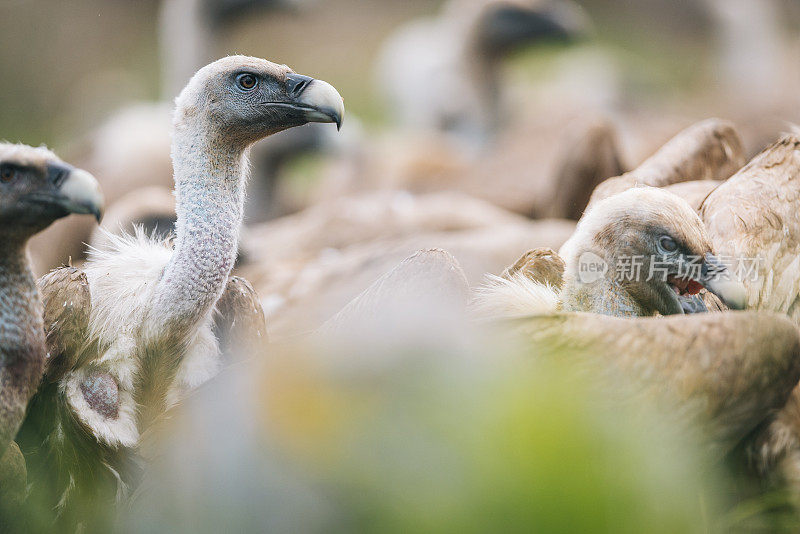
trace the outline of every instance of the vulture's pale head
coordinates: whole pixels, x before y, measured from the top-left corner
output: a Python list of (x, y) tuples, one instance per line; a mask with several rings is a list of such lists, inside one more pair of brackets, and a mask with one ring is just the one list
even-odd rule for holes
[(704, 225), (694, 210), (680, 197), (658, 188), (642, 187), (628, 190), (594, 204), (581, 219), (574, 234), (563, 247), (561, 252), (566, 262), (566, 284), (584, 295), (591, 294), (592, 287), (604, 288), (606, 297), (619, 293), (621, 299), (633, 307), (632, 313), (646, 315), (659, 313), (663, 315), (683, 313), (683, 303), (704, 288), (715, 294), (732, 309), (744, 308), (744, 287), (714, 255)]
[(295, 73), (289, 67), (258, 58), (242, 56), (230, 56), (218, 60), (200, 69), (192, 78), (176, 100), (175, 126), (178, 131), (202, 128), (213, 140), (240, 146), (247, 146), (262, 138), (286, 129), (312, 122), (334, 123), (340, 128), (344, 113), (344, 103), (336, 89), (326, 82)]
[(0, 230), (7, 237), (14, 236), (24, 240), (46, 227), (56, 220), (72, 213), (94, 215), (99, 221), (103, 205), (103, 198), (97, 182), (91, 174), (66, 164), (50, 151), (43, 147), (35, 148), (26, 145), (2, 143), (0, 147)]

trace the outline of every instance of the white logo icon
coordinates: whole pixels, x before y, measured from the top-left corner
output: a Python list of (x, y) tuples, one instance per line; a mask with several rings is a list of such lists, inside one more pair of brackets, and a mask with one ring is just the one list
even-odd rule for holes
[(604, 277), (608, 270), (608, 264), (603, 258), (592, 252), (586, 251), (580, 255), (578, 263), (578, 277), (581, 283), (587, 284), (596, 282)]

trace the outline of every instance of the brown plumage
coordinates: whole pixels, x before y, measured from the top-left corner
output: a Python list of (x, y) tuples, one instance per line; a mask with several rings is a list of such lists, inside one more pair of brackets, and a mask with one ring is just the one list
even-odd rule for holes
[(754, 265), (742, 265), (743, 275), (746, 268), (755, 267), (755, 271), (743, 279), (747, 292), (747, 304), (749, 308), (786, 313), (796, 321), (800, 321), (800, 211), (800, 140), (794, 136), (786, 136), (757, 156), (745, 167), (708, 195), (700, 209), (700, 215), (706, 226), (710, 238), (721, 255), (733, 258), (755, 259)]
[(265, 317), (258, 295), (249, 282), (241, 277), (231, 276), (228, 281), (226, 288), (216, 305), (217, 313), (214, 329), (215, 334), (220, 342), (220, 349), (223, 354), (250, 354), (252, 349), (268, 341)]
[(709, 119), (695, 124), (679, 133), (663, 146), (653, 155), (631, 172), (607, 180), (599, 185), (592, 194), (590, 204), (636, 186), (662, 187), (682, 182), (701, 180), (723, 180), (735, 173), (744, 163), (744, 155), (741, 139), (731, 123), (717, 119)]
[[(532, 245), (559, 248), (574, 231), (574, 222), (560, 220), (530, 221), (475, 199), (451, 193), (416, 196), (384, 193), (319, 205), (298, 214), (261, 226), (257, 234), (246, 232), (243, 236), (245, 259), (236, 272), (251, 281), (263, 300), (271, 336), (277, 338), (317, 328), (386, 272), (418, 250), (440, 248), (448, 251), (458, 260), (470, 284), (478, 285), (486, 272), (498, 272), (518, 257), (518, 252)], [(385, 221), (380, 225), (374, 224), (375, 219)]]
[(623, 319), (590, 314), (564, 314), (520, 319), (515, 325), (538, 350), (547, 347), (558, 350), (570, 350), (588, 362), (600, 360), (601, 364), (631, 374), (642, 381), (646, 390), (677, 397), (687, 409), (686, 415), (703, 423), (713, 441), (724, 451), (731, 450), (772, 413), (783, 405), (800, 377), (800, 338), (794, 325), (784, 317), (766, 312), (740, 312), (684, 317)]
[(600, 118), (570, 117), (557, 116), (552, 118), (540, 118), (505, 130), (493, 145), (478, 154), (466, 153), (461, 146), (444, 137), (429, 133), (403, 137), (396, 136), (375, 142), (355, 161), (338, 162), (318, 189), (315, 197), (323, 199), (377, 190), (404, 190), (416, 193), (458, 191), (516, 213), (535, 218), (579, 218), (595, 185), (605, 179), (620, 174), (623, 170), (615, 129), (608, 120)]
[(723, 182), (715, 180), (691, 180), (693, 181), (682, 182), (671, 184), (662, 188), (684, 199), (693, 208), (698, 212), (702, 203), (709, 194)]
[(2, 143), (0, 147), (0, 499), (4, 500), (0, 513), (0, 524), (7, 524), (8, 503), (21, 498), (25, 483), (25, 467), (18, 447), (13, 441), (24, 418), (29, 401), (39, 385), (48, 358), (42, 318), (42, 307), (27, 257), (26, 250), (29, 238), (55, 221), (71, 213), (92, 213), (99, 219), (102, 206), (102, 197), (95, 179), (84, 171), (69, 166), (47, 149)]
[(447, 252), (437, 248), (418, 252), (403, 261), (372, 284), (320, 328), (319, 334), (351, 334), (355, 339), (367, 332), (378, 331), (390, 324), (396, 327), (398, 322), (406, 322), (406, 328), (423, 325), (419, 321), (427, 320), (435, 314), (434, 309), (440, 312), (465, 309), (469, 295), (467, 280), (457, 260)]
[[(709, 194), (700, 207), (700, 213), (715, 247), (738, 268), (745, 288), (748, 308), (786, 313), (797, 325), (800, 320), (800, 213), (797, 206), (800, 201), (800, 140), (794, 136), (785, 136), (757, 156), (745, 167)], [(789, 485), (800, 504), (800, 386), (795, 388), (789, 400), (749, 447), (749, 454), (756, 470), (764, 476), (778, 472)]]
[[(384, 191), (339, 198), (319, 203), (295, 214), (244, 229), (242, 236), (242, 248), (246, 258), (241, 271), (259, 270), (257, 264), (266, 268), (272, 262), (290, 260), (296, 264), (315, 259), (324, 251), (329, 249), (342, 250), (352, 246), (378, 240), (386, 240), (411, 236), (424, 233), (464, 231), (498, 225), (524, 223), (525, 219), (481, 200), (456, 192), (444, 192), (421, 195), (412, 195), (406, 192)], [(250, 280), (256, 280), (254, 276), (245, 276)]]
[(504, 270), (500, 277), (510, 281), (514, 276), (522, 275), (529, 279), (536, 281), (542, 284), (547, 284), (554, 288), (561, 288), (563, 285), (563, 279), (565, 268), (565, 262), (558, 253), (549, 248), (537, 248), (529, 251), (522, 255), (515, 263)]
[(499, 271), (516, 258), (519, 250), (532, 245), (559, 247), (572, 233), (575, 224), (570, 221), (532, 221), (461, 193), (445, 192), (422, 195), (385, 191), (340, 198), (318, 204), (299, 213), (246, 229), (242, 233), (243, 260), (235, 272), (251, 282), (263, 299), (269, 318), (270, 333), (276, 336), (317, 328), (384, 273), (417, 250), (439, 248), (447, 250), (459, 260), (471, 285), (479, 283), (484, 273)]
[(50, 272), (38, 281), (39, 292), (43, 295), (45, 328), (48, 350), (50, 354), (45, 373), (45, 379), (49, 381), (57, 381), (69, 370), (78, 364), (77, 357), (81, 352), (82, 346), (89, 338), (88, 333), (91, 304), (89, 285), (85, 274), (77, 268), (66, 266)]

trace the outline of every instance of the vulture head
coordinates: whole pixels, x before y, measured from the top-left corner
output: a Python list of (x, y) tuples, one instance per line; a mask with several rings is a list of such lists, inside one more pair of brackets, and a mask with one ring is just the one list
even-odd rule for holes
[(43, 147), (35, 148), (23, 145), (3, 143), (0, 147), (0, 226), (6, 234), (16, 235), (23, 241), (45, 228), (58, 219), (72, 213), (94, 215), (99, 221), (103, 204), (103, 198), (96, 180), (90, 173), (66, 164), (50, 151)]
[(744, 285), (734, 278), (727, 268), (713, 253), (704, 225), (694, 210), (680, 197), (658, 188), (642, 187), (628, 190), (598, 202), (589, 209), (579, 223), (575, 233), (561, 250), (566, 263), (565, 307), (583, 311), (598, 311), (600, 301), (618, 297), (618, 309), (633, 315), (680, 314), (692, 307), (687, 305), (703, 287), (715, 294), (731, 309), (743, 309), (745, 301)]
[(499, 58), (530, 44), (549, 41), (560, 42), (570, 42), (586, 33), (589, 25), (585, 16), (578, 6), (566, 1), (556, 1), (544, 2), (533, 0), (493, 0), (486, 3), (479, 16), (475, 30), (476, 48), (486, 57)]
[(340, 128), (344, 112), (343, 100), (336, 90), (326, 82), (295, 73), (289, 67), (273, 63), (263, 59), (241, 56), (229, 56), (216, 61), (200, 69), (192, 78), (176, 100), (178, 112), (175, 118), (176, 130), (202, 128), (210, 134), (210, 138), (226, 143), (232, 142), (247, 146), (262, 138), (286, 129), (312, 122), (334, 123)]

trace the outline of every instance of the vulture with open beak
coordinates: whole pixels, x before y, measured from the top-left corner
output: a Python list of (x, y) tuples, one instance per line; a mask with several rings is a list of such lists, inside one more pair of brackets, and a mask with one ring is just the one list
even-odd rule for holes
[(559, 251), (565, 265), (561, 290), (543, 281), (543, 277), (531, 277), (522, 269), (506, 278), (491, 277), (486, 285), (479, 290), (478, 308), (490, 316), (513, 316), (550, 313), (557, 311), (580, 311), (627, 317), (684, 314), (685, 301), (704, 288), (716, 295), (731, 308), (740, 309), (744, 307), (744, 289), (714, 253), (702, 222), (694, 210), (683, 199), (657, 188), (639, 186), (595, 203), (585, 213), (573, 235)]

